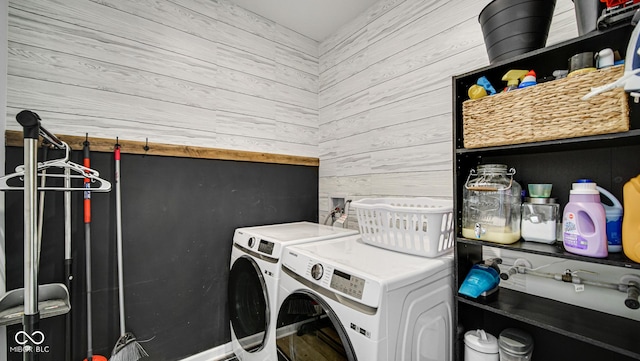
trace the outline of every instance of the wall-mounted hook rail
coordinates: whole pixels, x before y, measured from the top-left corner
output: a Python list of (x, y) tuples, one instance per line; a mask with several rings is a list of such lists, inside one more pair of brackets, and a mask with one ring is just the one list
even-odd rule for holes
[[(124, 139), (121, 143), (118, 138), (117, 142), (122, 146), (121, 153), (126, 154), (131, 154), (161, 156), (202, 159), (228, 160), (293, 165), (311, 166), (315, 167), (319, 166), (319, 159), (315, 157), (299, 156), (261, 152), (195, 146), (175, 144), (158, 143), (128, 140)], [(114, 149), (114, 142), (112, 137), (104, 138), (90, 137), (92, 152), (100, 152), (111, 153)], [(58, 138), (64, 141), (74, 150), (81, 151), (85, 140), (85, 136), (63, 135), (58, 134)], [(8, 129), (5, 133), (6, 141), (6, 146), (17, 147), (23, 147), (22, 132)], [(148, 152), (144, 150), (145, 143), (149, 148)]]

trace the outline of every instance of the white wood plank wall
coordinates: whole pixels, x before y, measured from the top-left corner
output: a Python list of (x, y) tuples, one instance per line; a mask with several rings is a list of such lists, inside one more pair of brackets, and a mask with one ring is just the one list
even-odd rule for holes
[[(490, 0), (382, 0), (320, 44), (224, 0), (48, 0), (9, 0), (7, 129), (19, 130), (14, 114), (27, 107), (40, 113), (48, 129), (58, 133), (95, 136), (212, 147), (320, 157), (320, 219), (325, 219), (329, 195), (346, 195), (356, 200), (364, 196), (419, 196), (452, 197), (451, 76), (489, 64), (477, 15)], [(578, 36), (572, 0), (558, 0), (547, 45)]]
[[(320, 44), (319, 115), (320, 180), (319, 187), (319, 213), (322, 222), (328, 213), (329, 197), (335, 195), (353, 198), (388, 196), (427, 196), (452, 198), (452, 82), (451, 77), (489, 64), (478, 18), (479, 13), (489, 1), (465, 0), (440, 1), (434, 0), (382, 0), (366, 12)], [(547, 45), (578, 36), (572, 0), (558, 0)], [(356, 229), (355, 212), (351, 212), (349, 227)]]
[(318, 111), (318, 43), (273, 22), (236, 6), (226, 0), (46, 0), (9, 0), (7, 129), (20, 130), (14, 115), (22, 109), (31, 109), (39, 113), (47, 129), (55, 133), (134, 140), (244, 150), (317, 157)]

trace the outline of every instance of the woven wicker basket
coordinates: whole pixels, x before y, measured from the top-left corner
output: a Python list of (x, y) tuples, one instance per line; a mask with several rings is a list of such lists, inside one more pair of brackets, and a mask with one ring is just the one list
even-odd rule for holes
[(463, 132), (465, 148), (476, 148), (570, 138), (593, 135), (629, 131), (629, 116), (627, 96), (624, 90), (620, 88), (597, 95), (586, 101), (580, 99), (594, 87), (604, 85), (618, 79), (623, 73), (623, 66), (618, 66), (539, 84), (535, 86), (473, 100), (463, 101)]

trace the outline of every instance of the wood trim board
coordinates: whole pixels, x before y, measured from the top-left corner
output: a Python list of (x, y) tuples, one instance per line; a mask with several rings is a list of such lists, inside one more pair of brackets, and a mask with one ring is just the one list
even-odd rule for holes
[[(146, 142), (118, 139), (122, 153), (148, 155), (204, 159), (227, 160), (309, 166), (319, 167), (319, 158), (281, 154), (214, 148)], [(67, 143), (74, 150), (82, 150), (84, 141), (88, 139), (91, 144), (91, 150), (101, 152), (112, 152), (117, 139), (88, 137), (55, 134), (59, 139)], [(6, 130), (5, 134), (6, 140), (6, 146), (14, 146), (19, 147), (23, 146), (23, 135), (21, 131)]]

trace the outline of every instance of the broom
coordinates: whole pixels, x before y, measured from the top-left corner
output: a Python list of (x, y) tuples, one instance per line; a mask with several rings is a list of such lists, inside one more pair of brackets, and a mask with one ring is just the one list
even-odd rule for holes
[(125, 321), (124, 298), (123, 269), (122, 234), (121, 199), (120, 174), (120, 146), (117, 141), (114, 149), (115, 165), (116, 206), (116, 228), (117, 238), (118, 270), (119, 292), (120, 329), (121, 335), (113, 349), (111, 354), (110, 361), (136, 361), (149, 355), (137, 341), (134, 335), (130, 332), (126, 332)]

